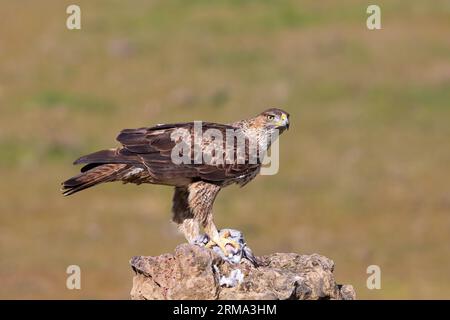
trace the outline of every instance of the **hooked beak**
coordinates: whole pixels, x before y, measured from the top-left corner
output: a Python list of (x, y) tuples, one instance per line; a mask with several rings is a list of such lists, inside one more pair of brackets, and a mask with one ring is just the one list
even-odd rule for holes
[(285, 114), (284, 113), (281, 117), (281, 118), (278, 124), (277, 124), (279, 128), (284, 128), (288, 130), (290, 125), (288, 116)]

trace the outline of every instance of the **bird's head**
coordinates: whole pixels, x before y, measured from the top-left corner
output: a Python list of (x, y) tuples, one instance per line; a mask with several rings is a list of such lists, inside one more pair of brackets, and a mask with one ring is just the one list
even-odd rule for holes
[(280, 109), (276, 108), (271, 108), (266, 110), (257, 116), (256, 119), (259, 125), (263, 127), (269, 131), (274, 131), (272, 130), (278, 129), (280, 134), (289, 128), (290, 124), (289, 119), (289, 113)]

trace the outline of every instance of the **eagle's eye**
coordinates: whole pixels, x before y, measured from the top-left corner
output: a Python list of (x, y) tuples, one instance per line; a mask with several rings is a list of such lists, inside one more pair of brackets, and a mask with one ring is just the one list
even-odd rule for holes
[(269, 121), (270, 121), (274, 120), (275, 116), (273, 115), (268, 115), (266, 116)]

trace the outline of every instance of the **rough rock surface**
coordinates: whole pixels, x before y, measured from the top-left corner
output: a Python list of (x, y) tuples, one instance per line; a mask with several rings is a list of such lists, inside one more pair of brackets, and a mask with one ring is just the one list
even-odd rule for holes
[(196, 245), (182, 244), (175, 249), (175, 254), (166, 254), (156, 257), (137, 256), (132, 258), (130, 263), (135, 273), (131, 295), (131, 299), (282, 299), (355, 299), (355, 291), (351, 285), (337, 285), (333, 276), (334, 262), (327, 258), (317, 254), (307, 255), (300, 255), (293, 253), (277, 253), (257, 258), (264, 264), (256, 268), (247, 260), (243, 259), (239, 264), (231, 264), (223, 260), (213, 251)]

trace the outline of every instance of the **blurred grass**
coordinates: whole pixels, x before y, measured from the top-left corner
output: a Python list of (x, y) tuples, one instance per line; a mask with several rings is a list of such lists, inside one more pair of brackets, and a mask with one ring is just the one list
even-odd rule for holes
[(65, 109), (82, 110), (86, 110), (90, 112), (96, 112), (94, 111), (105, 112), (111, 112), (114, 107), (112, 103), (104, 100), (99, 99), (96, 97), (73, 95), (67, 92), (55, 91), (47, 91), (39, 92), (36, 96), (32, 97), (30, 104), (34, 104), (33, 108), (55, 108), (63, 106)]
[[(220, 194), (215, 207), (217, 225), (242, 229), (256, 254), (284, 251), (325, 254), (335, 260), (337, 281), (354, 284), (359, 298), (450, 298), (449, 249), (450, 234), (449, 150), (450, 52), (450, 5), (448, 1), (381, 1), (383, 30), (369, 32), (365, 26), (367, 4), (359, 1), (140, 1), (77, 1), (82, 9), (82, 31), (69, 31), (65, 27), (67, 1), (2, 1), (0, 25), (0, 175), (4, 181), (0, 186), (0, 298), (128, 298), (132, 274), (126, 262), (133, 254), (156, 255), (170, 251), (183, 239), (170, 223), (170, 187), (105, 185), (69, 198), (61, 198), (58, 183), (77, 172), (70, 162), (82, 154), (117, 145), (114, 138), (121, 128), (200, 119), (224, 123), (250, 116), (274, 104), (291, 112), (292, 128), (281, 139), (281, 165), (279, 175), (259, 178), (242, 190), (232, 186)], [(71, 291), (65, 288), (66, 268), (70, 264), (80, 264), (82, 271), (82, 291)], [(374, 263), (382, 268), (382, 291), (366, 290), (366, 267)]]

